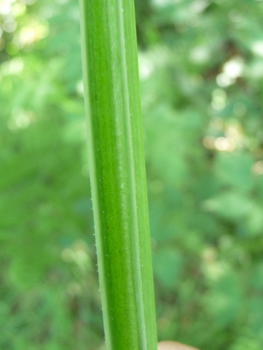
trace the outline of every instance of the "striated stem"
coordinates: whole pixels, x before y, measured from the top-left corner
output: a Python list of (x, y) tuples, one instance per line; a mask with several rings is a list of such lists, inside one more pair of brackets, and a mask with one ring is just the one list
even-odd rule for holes
[(81, 7), (82, 43), (86, 112), (88, 116), (88, 141), (90, 170), (99, 273), (106, 343), (108, 350), (157, 350), (155, 310), (150, 242), (144, 154), (138, 72), (138, 65), (134, 7), (133, 0), (80, 0)]

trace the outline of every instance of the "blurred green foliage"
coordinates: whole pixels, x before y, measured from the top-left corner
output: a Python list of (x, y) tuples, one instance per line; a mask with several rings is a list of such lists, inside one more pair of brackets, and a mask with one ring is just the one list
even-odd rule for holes
[[(155, 278), (158, 331), (160, 340), (173, 339), (194, 345), (204, 350), (260, 350), (263, 346), (263, 214), (263, 100), (263, 54), (262, 1), (246, 0), (136, 0), (142, 104), (144, 121), (146, 162), (148, 178), (149, 205)], [(31, 350), (103, 349), (103, 329), (97, 277), (87, 158), (81, 63), (78, 2), (71, 0), (1, 0), (0, 5), (0, 242), (0, 350)]]

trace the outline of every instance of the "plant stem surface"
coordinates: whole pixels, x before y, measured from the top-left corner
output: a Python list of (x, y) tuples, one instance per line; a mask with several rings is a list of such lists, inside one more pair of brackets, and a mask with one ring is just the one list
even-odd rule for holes
[(108, 350), (156, 350), (156, 327), (148, 211), (142, 125), (136, 35), (134, 5), (133, 0), (81, 0), (83, 66), (86, 108), (88, 116), (88, 141), (91, 183), (100, 284), (106, 344)]

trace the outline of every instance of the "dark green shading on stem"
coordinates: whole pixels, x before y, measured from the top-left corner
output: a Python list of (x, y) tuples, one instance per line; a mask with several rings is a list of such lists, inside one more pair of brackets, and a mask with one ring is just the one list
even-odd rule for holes
[(88, 139), (92, 193), (100, 283), (107, 350), (156, 350), (156, 326), (148, 215), (144, 155), (139, 87), (134, 5), (132, 0), (81, 0), (83, 60), (85, 89), (85, 97), (88, 116)]

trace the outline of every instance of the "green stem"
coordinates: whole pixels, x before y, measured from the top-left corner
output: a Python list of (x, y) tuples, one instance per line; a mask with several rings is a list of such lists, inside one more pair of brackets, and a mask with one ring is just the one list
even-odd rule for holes
[(82, 27), (83, 63), (86, 107), (88, 116), (88, 140), (92, 194), (101, 292), (107, 350), (156, 350), (156, 325), (150, 243), (148, 210), (146, 184), (140, 98), (139, 91), (138, 66), (134, 6), (133, 0), (80, 0), (81, 5)]

